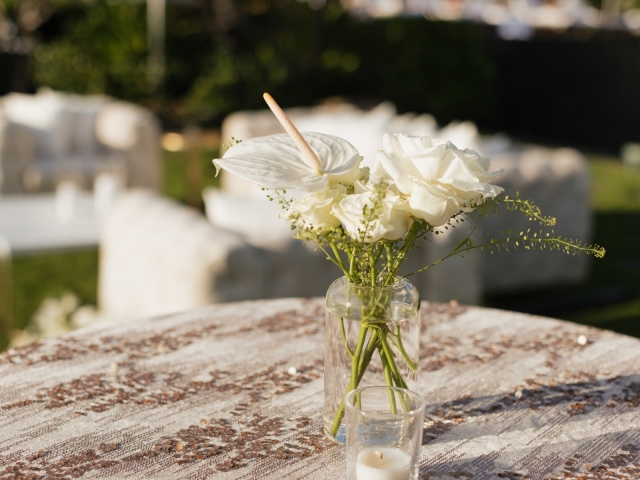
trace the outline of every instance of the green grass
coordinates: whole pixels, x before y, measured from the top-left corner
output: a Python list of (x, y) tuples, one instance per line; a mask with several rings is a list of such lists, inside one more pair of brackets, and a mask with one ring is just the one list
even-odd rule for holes
[[(14, 296), (13, 300), (14, 314), (12, 329), (22, 329), (27, 325), (41, 303), (48, 296), (59, 296), (68, 291), (75, 293), (83, 304), (97, 305), (98, 250), (91, 250), (37, 255), (14, 258), (12, 263)], [(165, 152), (163, 163), (164, 171), (164, 194), (186, 203), (187, 193), (185, 161), (187, 155), (183, 152)], [(204, 151), (200, 154), (202, 168), (203, 186), (214, 186), (219, 184), (219, 179), (215, 177), (215, 169), (210, 161), (216, 156), (217, 151)], [(9, 339), (7, 329), (0, 328), (0, 352), (6, 348)]]
[(557, 317), (597, 326), (640, 337), (640, 169), (623, 165), (615, 159), (592, 156), (589, 160), (591, 172), (592, 188), (592, 205), (595, 211), (595, 241), (607, 249), (607, 254), (602, 260), (591, 258), (592, 272), (589, 282), (582, 288), (593, 291), (607, 289), (616, 290), (628, 298), (615, 304), (563, 313)]
[[(595, 213), (595, 242), (607, 248), (607, 254), (603, 260), (592, 259), (592, 273), (588, 282), (584, 285), (562, 288), (551, 288), (520, 294), (487, 299), (486, 305), (509, 308), (534, 304), (538, 301), (558, 300), (560, 304), (568, 298), (595, 295), (602, 292), (612, 291), (623, 296), (619, 301), (597, 307), (567, 309), (550, 307), (545, 314), (550, 316), (593, 325), (640, 337), (640, 229), (640, 171), (623, 165), (615, 158), (589, 157), (592, 181), (592, 203)], [(96, 304), (98, 261), (98, 250), (18, 257), (13, 263), (14, 301), (14, 317), (13, 328), (24, 328), (46, 295), (60, 295), (66, 291), (74, 292), (84, 304)], [(184, 203), (187, 198), (185, 154), (165, 152), (164, 164), (165, 176), (164, 193)], [(211, 161), (215, 156), (215, 150), (201, 153), (204, 186), (218, 184)], [(7, 345), (7, 333), (0, 331), (0, 351)]]
[[(596, 213), (596, 241), (607, 248), (607, 253), (603, 259), (591, 259), (592, 271), (589, 281), (582, 289), (595, 292), (607, 289), (618, 292), (626, 298), (618, 302), (608, 305), (559, 314), (558, 317), (578, 322), (597, 326), (640, 337), (640, 249), (640, 209), (623, 213), (600, 211)], [(640, 190), (640, 176), (637, 177), (638, 186)]]
[(46, 296), (59, 296), (68, 291), (75, 293), (79, 298), (82, 304), (96, 304), (97, 292), (98, 254), (97, 250), (89, 250), (63, 253), (56, 253), (13, 258), (14, 300), (14, 328), (22, 329), (26, 326), (36, 309)]
[[(187, 180), (185, 164), (186, 158), (185, 152), (165, 152), (164, 159), (164, 192), (166, 195), (184, 203), (187, 203)], [(219, 177), (215, 176), (215, 168), (212, 163), (218, 152), (215, 150), (207, 150), (200, 153), (201, 168), (202, 174), (203, 186), (219, 186)]]
[(591, 196), (593, 209), (598, 213), (611, 212), (640, 212), (640, 169), (622, 165), (618, 159), (594, 156), (589, 158), (590, 169), (592, 184)]

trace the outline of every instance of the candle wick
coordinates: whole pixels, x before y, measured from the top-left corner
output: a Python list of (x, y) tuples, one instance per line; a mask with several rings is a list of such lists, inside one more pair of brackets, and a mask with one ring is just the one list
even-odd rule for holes
[(383, 454), (381, 452), (375, 451), (375, 454), (379, 456), (382, 461), (383, 458)]

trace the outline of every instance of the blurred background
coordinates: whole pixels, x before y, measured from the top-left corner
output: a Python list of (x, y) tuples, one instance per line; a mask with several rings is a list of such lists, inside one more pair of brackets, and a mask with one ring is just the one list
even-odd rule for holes
[[(506, 172), (501, 185), (539, 203), (544, 212), (558, 217), (558, 233), (605, 246), (608, 255), (602, 260), (545, 252), (541, 255), (522, 252), (454, 261), (417, 280), (423, 299), (452, 300), (557, 317), (640, 337), (640, 0), (0, 0), (0, 350), (91, 324), (168, 313), (216, 302), (283, 296), (322, 295), (337, 274), (322, 257), (293, 241), (274, 208), (253, 187), (216, 174), (211, 163), (227, 140), (281, 132), (263, 103), (262, 92), (270, 92), (301, 129), (344, 135), (368, 158), (385, 132), (426, 133), (449, 138), (459, 147), (474, 147)], [(442, 254), (456, 237), (429, 245), (412, 260), (417, 264)], [(483, 224), (483, 233), (517, 226), (509, 216), (496, 216)]]

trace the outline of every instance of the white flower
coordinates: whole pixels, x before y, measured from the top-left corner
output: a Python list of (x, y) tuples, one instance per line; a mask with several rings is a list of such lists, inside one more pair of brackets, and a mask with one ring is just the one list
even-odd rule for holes
[(393, 136), (385, 135), (382, 149), (377, 158), (400, 192), (409, 196), (409, 211), (417, 218), (423, 219), (433, 226), (438, 226), (447, 222), (458, 211), (471, 211), (474, 204), (480, 203), (486, 198), (494, 197), (503, 191), (502, 188), (488, 183), (503, 172), (489, 172), (490, 161), (471, 150), (460, 150), (451, 143), (444, 140), (432, 139), (426, 135), (412, 136), (401, 134), (394, 134)]
[(406, 234), (411, 224), (406, 202), (389, 190), (382, 190), (376, 186), (355, 182), (355, 193), (344, 197), (332, 209), (333, 215), (339, 219), (345, 229), (352, 238), (365, 243), (373, 243), (382, 239), (391, 240), (398, 240)]
[(449, 143), (443, 140), (433, 139), (426, 135), (418, 136), (399, 134), (390, 135), (386, 133), (383, 138), (383, 148), (379, 153), (377, 158), (386, 172), (393, 180), (399, 190), (406, 195), (410, 195), (413, 184), (413, 178), (436, 179), (443, 154)]
[(461, 210), (468, 211), (473, 210), (464, 206), (466, 202), (452, 194), (452, 191), (441, 185), (427, 183), (420, 180), (414, 180), (411, 193), (409, 200), (409, 211), (415, 217), (424, 220), (432, 226), (439, 226), (444, 224), (455, 214)]
[(353, 174), (355, 170), (359, 170), (360, 157), (355, 147), (343, 139), (330, 135), (309, 132), (305, 132), (301, 135), (309, 145), (320, 161), (320, 169), (316, 170), (308, 163), (290, 136), (286, 134), (280, 134), (246, 140), (235, 145), (225, 152), (223, 158), (213, 160), (214, 164), (218, 170), (222, 168), (243, 179), (268, 189), (296, 189), (306, 191), (321, 191), (334, 180), (346, 174)]
[(356, 164), (349, 172), (339, 175), (333, 175), (329, 176), (329, 184), (341, 184), (347, 186), (352, 186), (358, 181), (367, 181), (369, 178), (369, 167), (360, 168), (360, 164), (363, 158), (361, 156), (359, 160)]
[(300, 228), (306, 228), (313, 227), (314, 229), (323, 228), (331, 228), (338, 227), (341, 223), (331, 212), (332, 207), (346, 195), (346, 187), (340, 184), (336, 184), (318, 192), (309, 192), (300, 199), (292, 201), (287, 212), (280, 216), (293, 222)]

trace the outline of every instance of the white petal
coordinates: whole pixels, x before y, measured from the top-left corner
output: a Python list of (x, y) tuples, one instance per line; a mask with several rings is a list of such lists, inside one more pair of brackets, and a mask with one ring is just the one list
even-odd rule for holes
[(269, 189), (296, 189), (308, 191), (317, 191), (325, 188), (328, 182), (327, 174), (340, 174), (350, 171), (358, 161), (359, 157), (357, 150), (347, 142), (337, 137), (316, 133), (303, 133), (304, 137), (318, 156), (322, 164), (323, 174), (316, 172), (309, 166), (291, 138), (286, 134), (280, 134), (246, 140), (230, 148), (221, 159), (214, 159), (215, 168), (222, 168), (243, 179)]
[(407, 172), (400, 164), (397, 158), (391, 158), (384, 150), (380, 150), (377, 155), (377, 159), (386, 171), (389, 176), (391, 177), (400, 191), (405, 194), (410, 194), (413, 183)]
[(409, 209), (412, 215), (426, 221), (432, 226), (436, 227), (442, 225), (448, 221), (452, 215), (459, 211), (460, 207), (456, 198), (449, 192), (446, 189), (431, 185), (415, 182), (409, 203)]
[(317, 155), (321, 162), (323, 173), (331, 175), (339, 175), (351, 171), (360, 160), (360, 156), (356, 148), (344, 139), (331, 135), (312, 132), (301, 132), (303, 136)]

